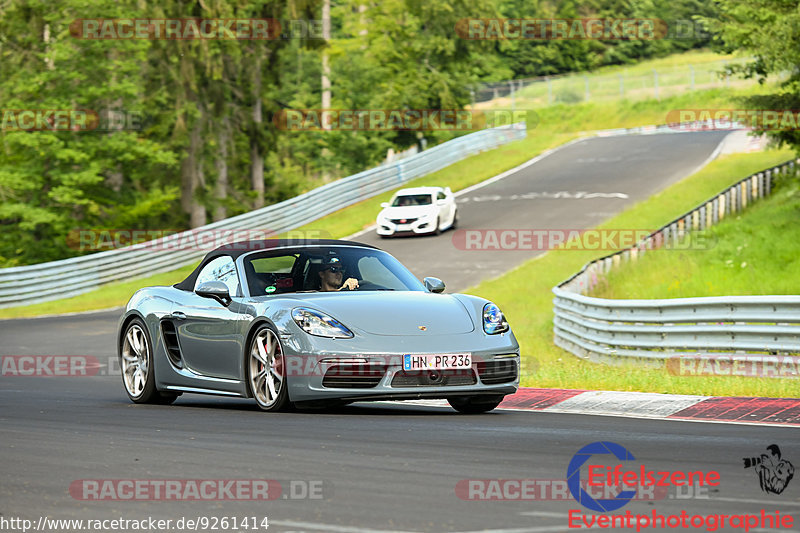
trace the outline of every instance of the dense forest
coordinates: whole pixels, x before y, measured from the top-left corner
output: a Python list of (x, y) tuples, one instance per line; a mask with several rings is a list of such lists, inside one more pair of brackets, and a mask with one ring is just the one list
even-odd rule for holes
[[(484, 82), (588, 70), (605, 65), (628, 63), (710, 44), (708, 34), (659, 39), (519, 39), (469, 40), (454, 31), (459, 21), (469, 18), (657, 18), (666, 22), (714, 16), (712, 3), (691, 0), (476, 0), (383, 0), (376, 2), (341, 0), (165, 0), (157, 3), (147, 0), (6, 0), (0, 7), (0, 84), (4, 126), (0, 135), (0, 266), (15, 266), (78, 255), (66, 236), (77, 228), (178, 229), (198, 226), (289, 198), (318, 184), (379, 164), (389, 149), (403, 150), (419, 142), (423, 133), (406, 131), (286, 131), (271, 119), (285, 109), (461, 109), (470, 103), (471, 90)], [(268, 38), (236, 38), (235, 26), (229, 38), (125, 38), (101, 26), (84, 23), (98, 20), (267, 19), (279, 25)], [(428, 146), (454, 136), (454, 132), (423, 132)]]

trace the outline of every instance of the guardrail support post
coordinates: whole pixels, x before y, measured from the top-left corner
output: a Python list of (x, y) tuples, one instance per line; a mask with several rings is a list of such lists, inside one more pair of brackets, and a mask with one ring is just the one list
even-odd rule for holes
[(748, 198), (747, 181), (746, 181), (742, 183), (740, 188), (741, 192), (741, 205), (740, 207), (742, 211), (747, 206), (748, 200)]
[[(764, 185), (765, 187), (765, 194), (767, 195), (771, 195), (772, 183), (772, 177), (768, 175), (766, 178)], [(787, 168), (784, 169), (784, 171), (791, 171), (792, 167), (791, 163)]]

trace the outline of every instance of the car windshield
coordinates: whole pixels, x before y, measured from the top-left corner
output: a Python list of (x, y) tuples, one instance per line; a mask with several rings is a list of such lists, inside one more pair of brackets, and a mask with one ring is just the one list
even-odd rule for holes
[(391, 205), (394, 207), (411, 206), (417, 206), (432, 205), (432, 194), (414, 194), (412, 195), (401, 195), (396, 197)]
[(244, 271), (251, 296), (256, 296), (288, 293), (321, 291), (323, 277), (328, 270), (336, 276), (341, 276), (342, 283), (351, 277), (358, 281), (358, 291), (422, 291), (426, 290), (419, 280), (398, 261), (389, 254), (380, 250), (347, 246), (321, 246), (259, 252), (244, 258)]

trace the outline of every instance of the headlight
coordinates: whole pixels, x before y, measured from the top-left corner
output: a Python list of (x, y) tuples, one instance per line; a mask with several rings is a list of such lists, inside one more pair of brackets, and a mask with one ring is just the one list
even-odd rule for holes
[(492, 303), (487, 303), (483, 309), (483, 325), (484, 331), (488, 334), (496, 334), (505, 332), (509, 330), (508, 324), (503, 314), (500, 310), (499, 307)]
[(292, 317), (299, 327), (300, 327), (308, 334), (317, 336), (333, 338), (352, 338), (354, 335), (348, 328), (332, 317), (324, 313), (307, 308), (296, 308), (292, 310)]

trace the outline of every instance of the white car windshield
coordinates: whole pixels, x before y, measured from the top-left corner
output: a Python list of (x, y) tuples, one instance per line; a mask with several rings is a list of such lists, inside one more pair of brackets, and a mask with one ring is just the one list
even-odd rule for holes
[(398, 195), (392, 203), (392, 207), (417, 206), (432, 205), (432, 195), (428, 194), (415, 194), (411, 195)]

